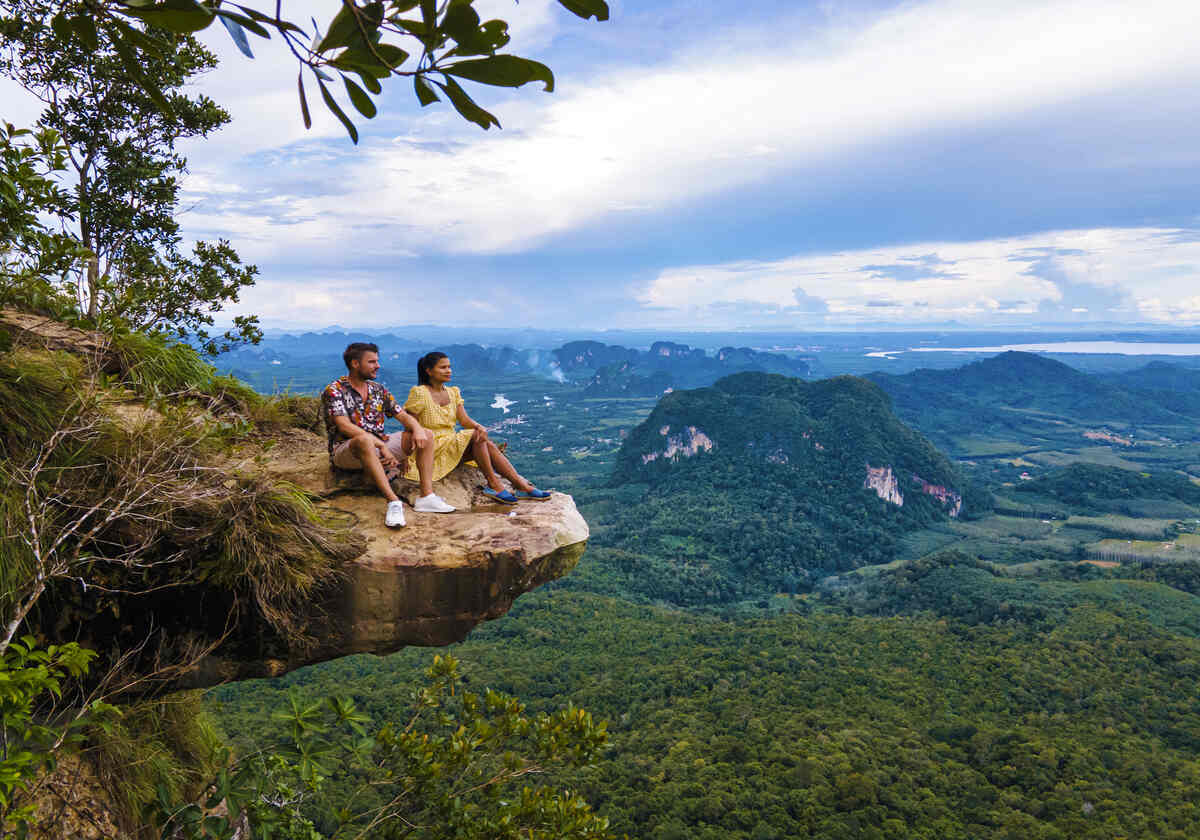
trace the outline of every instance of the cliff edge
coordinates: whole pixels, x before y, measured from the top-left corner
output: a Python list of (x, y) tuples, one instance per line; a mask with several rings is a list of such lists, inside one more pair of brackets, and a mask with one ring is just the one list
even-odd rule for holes
[(459, 510), (450, 514), (416, 513), (410, 506), (418, 494), (415, 483), (399, 480), (392, 486), (406, 503), (406, 527), (392, 529), (384, 525), (385, 500), (357, 474), (330, 471), (324, 438), (308, 430), (290, 430), (285, 436), (275, 437), (267, 454), (243, 459), (237, 469), (259, 468), (277, 481), (298, 485), (313, 497), (322, 511), (348, 519), (352, 532), (366, 539), (363, 553), (344, 564), (337, 579), (307, 615), (305, 631), (316, 643), (311, 647), (292, 648), (289, 658), (244, 661), (215, 654), (206, 658), (193, 676), (196, 685), (252, 676), (275, 676), (304, 665), (355, 653), (389, 654), (405, 646), (444, 646), (462, 640), (478, 623), (505, 615), (517, 597), (570, 571), (585, 551), (590, 529), (569, 495), (556, 492), (544, 502), (524, 501), (513, 507), (492, 503), (479, 489), (486, 485), (480, 470), (464, 464), (433, 486), (435, 491)]
[[(554, 493), (548, 501), (498, 506), (482, 495), (483, 476), (474, 467), (460, 466), (434, 488), (460, 510), (451, 514), (420, 514), (406, 508), (407, 528), (387, 529), (383, 522), (385, 502), (359, 475), (331, 472), (316, 399), (290, 396), (266, 399), (235, 380), (218, 376), (188, 348), (142, 335), (112, 336), (79, 330), (44, 316), (0, 309), (0, 391), (14, 398), (0, 421), (0, 468), (6, 477), (0, 513), (32, 511), (65, 540), (27, 551), (17, 532), (26, 527), (20, 516), (3, 522), (15, 563), (49, 570), (47, 587), (25, 624), (45, 642), (75, 640), (102, 653), (140, 692), (280, 674), (301, 666), (354, 653), (387, 654), (407, 645), (444, 646), (462, 639), (477, 623), (504, 615), (518, 596), (571, 570), (584, 551), (590, 531), (569, 495)], [(411, 502), (416, 487), (400, 480), (396, 491)]]

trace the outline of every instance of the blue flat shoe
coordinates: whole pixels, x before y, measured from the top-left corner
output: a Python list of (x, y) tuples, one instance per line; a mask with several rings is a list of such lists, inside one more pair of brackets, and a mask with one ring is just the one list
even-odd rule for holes
[(518, 499), (509, 490), (496, 491), (486, 486), (481, 488), (484, 495), (502, 504), (513, 505), (517, 504)]
[(524, 500), (543, 501), (548, 500), (551, 496), (550, 492), (535, 488), (529, 491), (517, 491), (514, 496), (519, 500)]

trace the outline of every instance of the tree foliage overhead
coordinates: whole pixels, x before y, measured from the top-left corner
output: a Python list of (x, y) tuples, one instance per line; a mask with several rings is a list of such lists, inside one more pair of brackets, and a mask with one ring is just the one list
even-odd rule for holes
[(16, 81), (45, 105), (39, 123), (54, 131), (64, 146), (59, 156), (71, 182), (69, 206), (47, 200), (34, 206), (43, 212), (57, 212), (87, 255), (59, 278), (57, 285), (93, 324), (111, 324), (193, 338), (207, 352), (216, 352), (238, 341), (255, 341), (259, 335), (254, 318), (235, 319), (236, 328), (222, 336), (209, 335), (214, 313), (238, 298), (239, 290), (252, 284), (257, 268), (244, 265), (228, 242), (199, 243), (190, 255), (183, 252), (178, 221), (179, 179), (187, 163), (176, 147), (180, 140), (207, 136), (229, 121), (229, 115), (208, 97), (183, 92), (188, 81), (216, 65), (215, 56), (192, 38), (149, 27), (137, 32), (147, 47), (140, 63), (140, 72), (153, 74), (170, 111), (160, 108), (128, 67), (121, 42), (102, 27), (88, 38), (68, 37), (54, 24), (56, 5), (45, 0), (13, 0), (11, 16), (0, 19), (0, 72)]
[(608, 824), (575, 792), (546, 783), (548, 771), (592, 767), (607, 742), (606, 723), (595, 723), (590, 714), (569, 704), (553, 713), (530, 714), (516, 698), (489, 689), (479, 693), (466, 688), (453, 657), (436, 656), (421, 685), (402, 700), (403, 717), (374, 722), (347, 696), (334, 696), (315, 701), (293, 694), (272, 717), (277, 737), (269, 752), (250, 751), (217, 774), (206, 802), (181, 804), (161, 795), (153, 807), (156, 821), (171, 839), (235, 838), (243, 818), (255, 837), (356, 839), (410, 838), (414, 840), (608, 840)]
[(5, 123), (0, 126), (0, 304), (11, 304), (19, 299), (42, 307), (54, 293), (44, 278), (65, 271), (79, 254), (73, 239), (46, 222), (44, 215), (68, 218), (72, 211), (72, 197), (53, 177), (66, 169), (66, 150), (59, 141), (58, 133), (50, 129), (28, 130)]
[[(501, 125), (496, 117), (478, 105), (463, 87), (461, 81), (501, 87), (517, 87), (539, 81), (547, 92), (554, 89), (554, 74), (544, 63), (501, 51), (509, 44), (508, 23), (499, 19), (482, 21), (471, 0), (340, 0), (329, 0), (330, 19), (324, 24), (284, 19), (281, 3), (222, 3), (217, 0), (119, 0), (55, 1), (54, 29), (62, 37), (92, 48), (102, 37), (110, 39), (130, 74), (167, 115), (173, 108), (158, 75), (144, 63), (159, 48), (136, 23), (185, 35), (208, 29), (219, 20), (244, 56), (254, 57), (248, 34), (267, 39), (277, 35), (301, 66), (297, 81), (300, 112), (307, 128), (311, 123), (309, 99), (314, 85), (324, 105), (340, 120), (355, 143), (358, 139), (357, 128), (333, 93), (343, 93), (358, 114), (370, 120), (378, 111), (372, 97), (382, 93), (382, 82), (394, 77), (411, 78), (417, 100), (425, 107), (444, 98), (464, 118), (485, 129)], [(564, 9), (583, 19), (607, 20), (610, 11), (605, 0), (557, 0)]]

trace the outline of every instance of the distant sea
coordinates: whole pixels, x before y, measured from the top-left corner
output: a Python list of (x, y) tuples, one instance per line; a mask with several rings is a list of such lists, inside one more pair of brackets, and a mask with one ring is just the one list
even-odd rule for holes
[(1200, 343), (1132, 342), (1108, 341), (1068, 341), (1025, 344), (1011, 344), (992, 346), (966, 347), (913, 347), (906, 350), (892, 350), (867, 353), (868, 357), (887, 358), (903, 352), (943, 352), (995, 354), (1009, 351), (1054, 353), (1059, 354), (1098, 354), (1172, 356), (1200, 356)]

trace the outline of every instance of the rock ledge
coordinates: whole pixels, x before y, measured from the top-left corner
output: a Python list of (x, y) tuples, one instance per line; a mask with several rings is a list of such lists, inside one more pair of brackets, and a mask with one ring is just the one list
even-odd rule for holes
[(199, 685), (258, 676), (275, 676), (308, 664), (357, 653), (389, 654), (405, 646), (444, 646), (462, 640), (479, 622), (504, 616), (518, 596), (571, 570), (585, 551), (590, 529), (569, 495), (554, 492), (547, 502), (522, 501), (516, 506), (497, 505), (479, 491), (485, 483), (479, 469), (463, 465), (434, 485), (436, 492), (460, 510), (450, 514), (416, 513), (410, 506), (418, 491), (414, 483), (400, 480), (393, 485), (405, 502), (406, 527), (391, 529), (384, 525), (385, 500), (357, 474), (330, 471), (323, 438), (308, 431), (290, 430), (267, 454), (231, 465), (240, 470), (266, 470), (274, 479), (294, 483), (320, 499), (321, 508), (352, 517), (354, 529), (366, 537), (366, 551), (345, 566), (343, 576), (313, 607), (306, 630), (316, 641), (315, 647), (290, 651), (287, 660), (237, 661), (214, 654), (203, 661), (190, 682)]

